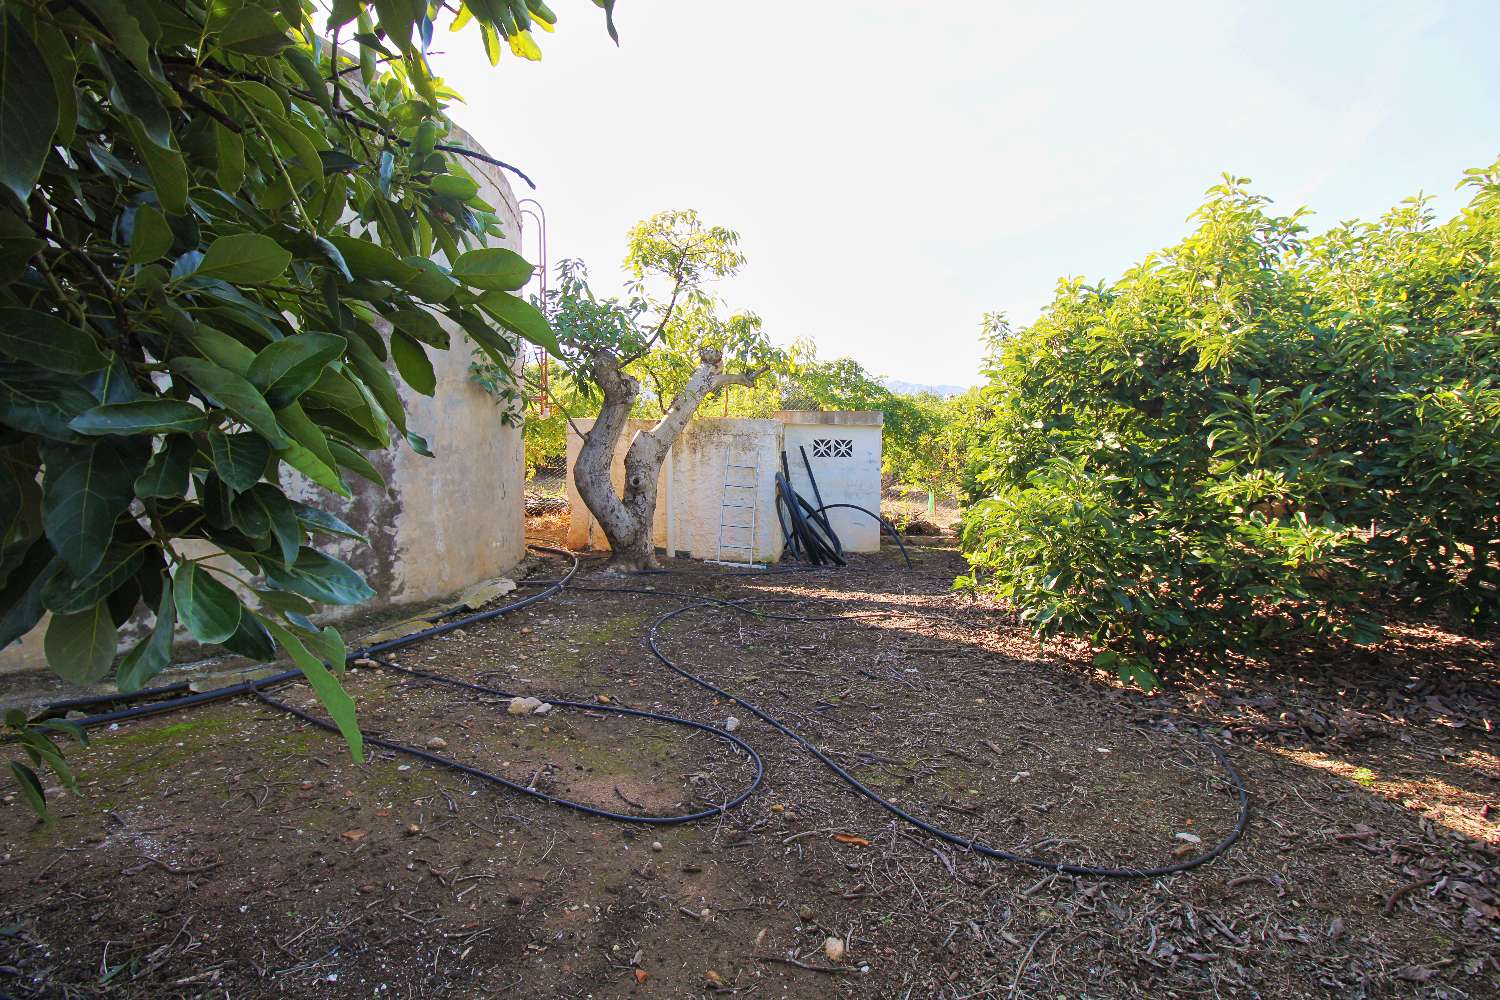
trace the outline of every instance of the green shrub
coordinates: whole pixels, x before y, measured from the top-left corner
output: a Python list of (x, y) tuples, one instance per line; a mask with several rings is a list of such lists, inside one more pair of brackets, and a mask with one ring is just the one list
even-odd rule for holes
[(1458, 217), (1437, 225), (1424, 199), (1412, 199), (1373, 224), (1349, 223), (1308, 238), (1300, 212), (1278, 217), (1237, 178), (1211, 190), (1192, 234), (1103, 287), (1068, 279), (1039, 321), (1018, 335), (994, 340), (985, 393), (988, 413), (974, 449), (979, 472), (963, 533), (972, 575), (961, 582), (1005, 596), (1042, 634), (1081, 634), (1105, 649), (1100, 661), (1149, 686), (1151, 663), (1180, 656), (1258, 653), (1310, 635), (1376, 639), (1379, 627), (1361, 608), (1381, 594), (1441, 605), (1474, 621), (1494, 621), (1499, 605), (1493, 543), (1500, 534), (1500, 298), (1500, 170), (1500, 164), (1466, 175), (1474, 198)]

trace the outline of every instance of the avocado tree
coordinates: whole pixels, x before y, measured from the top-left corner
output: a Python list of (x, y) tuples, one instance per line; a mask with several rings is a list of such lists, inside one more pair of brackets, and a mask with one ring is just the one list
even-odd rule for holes
[[(751, 386), (765, 369), (737, 372), (726, 371), (726, 362), (768, 362), (774, 353), (761, 333), (758, 319), (746, 314), (721, 315), (718, 301), (705, 290), (706, 282), (734, 274), (744, 262), (735, 231), (703, 224), (695, 211), (664, 211), (640, 223), (630, 233), (626, 265), (631, 278), (625, 298), (598, 299), (588, 287), (586, 270), (575, 261), (562, 264), (557, 288), (545, 303), (573, 377), (599, 395), (599, 415), (584, 432), (573, 478), (582, 499), (601, 526), (611, 547), (611, 570), (634, 571), (656, 567), (652, 530), (660, 471), (668, 450), (706, 397), (731, 385)], [(661, 415), (653, 427), (636, 432), (626, 451), (624, 488), (617, 493), (609, 474), (618, 445), (643, 390), (638, 372), (649, 373)], [(683, 365), (684, 354), (694, 359)]]
[[(116, 667), (119, 690), (136, 691), (167, 665), (175, 630), (261, 661), (288, 654), (306, 674), (358, 759), (362, 748), (352, 703), (336, 677), (346, 658), (339, 632), (311, 621), (317, 603), (355, 604), (373, 593), (354, 569), (315, 547), (316, 536), (357, 534), (317, 504), (295, 500), (282, 485), (301, 476), (331, 494), (349, 496), (348, 474), (380, 479), (365, 454), (400, 440), (426, 455), (429, 446), (407, 424), (395, 377), (420, 394), (435, 391), (428, 351), (450, 347), (442, 315), (509, 372), (519, 337), (555, 350), (546, 319), (518, 295), (532, 268), (514, 252), (485, 244), (503, 233), (465, 163), (500, 161), (446, 140), (452, 94), (428, 65), (435, 19), (452, 5), (424, 0), (334, 0), (328, 17), (311, 0), (12, 0), (0, 12), (0, 465), (0, 647), (16, 641), (50, 613), (44, 645), (50, 667), (70, 682), (100, 681), (114, 664), (118, 629), (144, 607), (155, 621)], [(540, 57), (530, 29), (551, 30), (555, 17), (541, 0), (467, 0), (448, 26), (475, 28), (493, 62), (506, 44), (516, 56)], [(47, 729), (8, 714), (34, 765), (70, 775)], [(44, 808), (38, 773), (19, 761), (12, 770), (28, 802)]]

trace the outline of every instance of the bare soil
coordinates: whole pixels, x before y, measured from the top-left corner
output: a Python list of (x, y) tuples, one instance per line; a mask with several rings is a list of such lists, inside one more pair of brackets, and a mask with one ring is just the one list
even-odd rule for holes
[[(587, 559), (579, 585), (796, 600), (799, 613), (849, 615), (847, 622), (793, 623), (701, 610), (667, 624), (661, 644), (669, 656), (782, 719), (893, 801), (966, 837), (1061, 862), (1158, 865), (1213, 844), (1232, 828), (1236, 804), (1199, 733), (1219, 742), (1243, 773), (1254, 803), (1247, 836), (1218, 861), (1187, 874), (1146, 881), (1100, 881), (996, 862), (925, 836), (859, 795), (772, 728), (666, 670), (641, 647), (645, 626), (681, 602), (661, 595), (567, 591), (529, 609), (400, 651), (399, 663), (539, 697), (603, 698), (720, 725), (732, 714), (765, 763), (766, 779), (745, 805), (708, 823), (652, 828), (588, 818), (389, 751), (356, 766), (337, 737), (248, 699), (99, 731), (90, 748), (70, 750), (84, 794), (55, 793), (56, 821), (41, 826), (17, 800), (0, 807), (0, 993), (23, 997), (768, 997), (1500, 997), (1500, 761), (1496, 744), (1497, 642), (1428, 623), (1402, 623), (1378, 650), (1324, 652), (1279, 665), (1188, 681), (1149, 698), (1090, 670), (1081, 648), (1038, 645), (1004, 610), (948, 591), (961, 562), (947, 541), (917, 549), (911, 574), (890, 551), (840, 570), (734, 578), (682, 561), (670, 577), (607, 578)], [(516, 718), (504, 703), (380, 670), (353, 670), (346, 679), (367, 731), (419, 746), (440, 738), (444, 754), (549, 792), (625, 813), (679, 813), (728, 800), (753, 776), (750, 764), (721, 741), (672, 726), (578, 711)], [(292, 685), (278, 696), (316, 712), (310, 690)], [(846, 946), (836, 963), (824, 951), (830, 936)]]

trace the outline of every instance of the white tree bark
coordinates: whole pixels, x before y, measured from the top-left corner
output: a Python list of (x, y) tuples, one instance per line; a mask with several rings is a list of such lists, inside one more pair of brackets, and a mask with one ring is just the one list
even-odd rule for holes
[(581, 498), (595, 517), (612, 547), (610, 570), (625, 572), (657, 568), (653, 539), (653, 524), (660, 473), (666, 454), (706, 396), (728, 385), (752, 385), (759, 373), (725, 374), (721, 352), (706, 348), (700, 351), (700, 362), (682, 391), (653, 428), (639, 431), (631, 441), (624, 460), (625, 480), (622, 492), (616, 495), (610, 476), (612, 462), (633, 405), (641, 390), (638, 380), (620, 370), (619, 359), (601, 355), (592, 361), (593, 372), (605, 399), (598, 418), (585, 435), (574, 468), (574, 480)]

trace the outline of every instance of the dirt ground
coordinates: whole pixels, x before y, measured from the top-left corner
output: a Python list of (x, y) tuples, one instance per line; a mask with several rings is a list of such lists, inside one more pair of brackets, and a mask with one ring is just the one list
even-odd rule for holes
[[(1118, 688), (1067, 644), (1039, 647), (1002, 609), (949, 593), (960, 562), (949, 541), (927, 539), (908, 574), (891, 551), (841, 570), (736, 578), (684, 560), (672, 576), (611, 580), (586, 558), (578, 585), (794, 600), (797, 613), (849, 615), (838, 624), (773, 621), (698, 610), (663, 626), (666, 655), (780, 718), (888, 798), (963, 837), (1061, 862), (1163, 865), (1219, 841), (1233, 826), (1236, 802), (1199, 732), (1218, 742), (1243, 774), (1253, 805), (1246, 837), (1204, 869), (1146, 881), (1099, 881), (989, 860), (926, 836), (860, 796), (777, 731), (668, 671), (641, 646), (645, 627), (681, 601), (664, 595), (567, 591), (519, 612), (400, 651), (398, 663), (519, 693), (648, 708), (722, 726), (730, 714), (764, 761), (765, 779), (744, 805), (708, 822), (659, 828), (628, 825), (567, 811), (391, 751), (355, 766), (338, 738), (249, 699), (98, 731), (90, 748), (70, 750), (84, 794), (56, 796), (56, 821), (42, 826), (13, 798), (0, 808), (0, 996), (49, 997), (820, 997), (1500, 997), (1500, 771), (1495, 637), (1466, 637), (1431, 624), (1400, 624), (1380, 649), (1309, 656), (1273, 676), (1253, 671), (1181, 684), (1154, 698)], [(554, 794), (625, 813), (681, 813), (728, 801), (753, 777), (753, 766), (722, 740), (669, 725), (578, 710), (514, 717), (500, 698), (468, 694), (384, 670), (356, 669), (346, 678), (366, 731), (424, 747)], [(305, 685), (278, 696), (316, 711)], [(829, 937), (845, 946), (837, 963), (824, 951)]]

